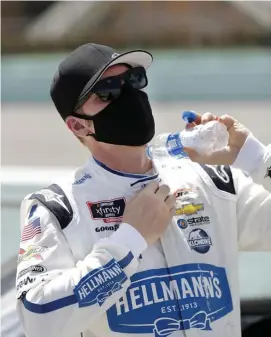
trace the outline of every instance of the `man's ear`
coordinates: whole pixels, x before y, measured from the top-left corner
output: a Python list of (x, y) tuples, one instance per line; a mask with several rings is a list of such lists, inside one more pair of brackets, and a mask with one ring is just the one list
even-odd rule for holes
[(79, 119), (73, 116), (70, 116), (66, 118), (65, 122), (68, 127), (75, 135), (80, 136), (85, 136), (90, 133), (91, 129), (86, 120)]

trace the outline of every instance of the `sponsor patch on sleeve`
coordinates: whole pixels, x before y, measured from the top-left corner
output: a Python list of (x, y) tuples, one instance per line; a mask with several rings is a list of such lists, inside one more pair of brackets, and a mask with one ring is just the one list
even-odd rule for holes
[(24, 275), (31, 272), (38, 273), (42, 273), (47, 271), (46, 267), (41, 265), (32, 265), (27, 268), (22, 270), (18, 273), (17, 279), (21, 278)]
[(24, 226), (21, 237), (21, 242), (27, 241), (35, 237), (36, 235), (41, 234), (41, 225), (40, 218), (36, 218), (34, 219), (30, 218), (29, 220), (28, 218), (28, 223)]
[(113, 259), (104, 266), (100, 268), (95, 269), (88, 274), (83, 278), (81, 280), (75, 288), (74, 292), (79, 304), (79, 307), (83, 307), (93, 305), (98, 303), (100, 307), (113, 293), (114, 293), (122, 288), (122, 284), (127, 280), (127, 276), (116, 261)]
[[(51, 277), (49, 274), (45, 274), (41, 275), (37, 274), (39, 275), (23, 276), (21, 274), (21, 278), (18, 277), (16, 284), (16, 288), (17, 294), (16, 293), (17, 299), (18, 299), (22, 298), (29, 290), (34, 288), (40, 283), (45, 281)], [(46, 268), (42, 266), (38, 266), (36, 267), (41, 267), (45, 269), (46, 271)], [(30, 266), (33, 267), (35, 266)]]
[(19, 299), (30, 290), (37, 281), (37, 278), (35, 277), (27, 276), (20, 280), (16, 283), (16, 291), (17, 291), (16, 295), (17, 299)]
[(42, 252), (43, 253), (47, 251), (48, 251), (48, 247), (45, 246), (29, 245), (26, 249), (22, 248), (21, 247), (19, 251), (18, 264), (19, 264), (23, 261), (27, 261), (31, 259), (38, 260), (43, 260)]

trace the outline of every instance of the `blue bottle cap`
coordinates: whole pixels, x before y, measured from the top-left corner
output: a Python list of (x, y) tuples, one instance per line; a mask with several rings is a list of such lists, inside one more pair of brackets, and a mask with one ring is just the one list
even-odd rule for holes
[(187, 123), (191, 123), (195, 121), (197, 118), (198, 114), (194, 111), (184, 111), (182, 115), (182, 119)]
[(146, 152), (146, 153), (149, 158), (149, 159), (153, 159), (152, 149), (152, 145), (147, 145)]

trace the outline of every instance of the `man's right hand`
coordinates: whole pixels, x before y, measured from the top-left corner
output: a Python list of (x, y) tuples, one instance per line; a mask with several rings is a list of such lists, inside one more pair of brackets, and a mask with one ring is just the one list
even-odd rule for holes
[(166, 229), (175, 213), (175, 204), (176, 198), (174, 195), (170, 195), (170, 188), (166, 185), (159, 186), (157, 182), (150, 182), (137, 196), (127, 203), (122, 221), (131, 225), (144, 237), (148, 244), (151, 244), (158, 240)]

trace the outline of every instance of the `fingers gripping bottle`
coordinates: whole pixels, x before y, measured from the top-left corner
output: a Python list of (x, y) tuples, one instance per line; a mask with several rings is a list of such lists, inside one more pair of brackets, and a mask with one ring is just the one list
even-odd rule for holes
[[(179, 159), (179, 158), (188, 157), (184, 150), (185, 147), (190, 148), (201, 154), (210, 154), (225, 149), (228, 144), (229, 135), (226, 126), (220, 122), (216, 121), (211, 121), (205, 124), (196, 125), (192, 128), (183, 130), (175, 133), (163, 133), (154, 138), (153, 144), (148, 146), (147, 153), (150, 158), (159, 157), (167, 157), (172, 156)], [(181, 117), (188, 123), (194, 122), (198, 116), (194, 111), (185, 111)]]

